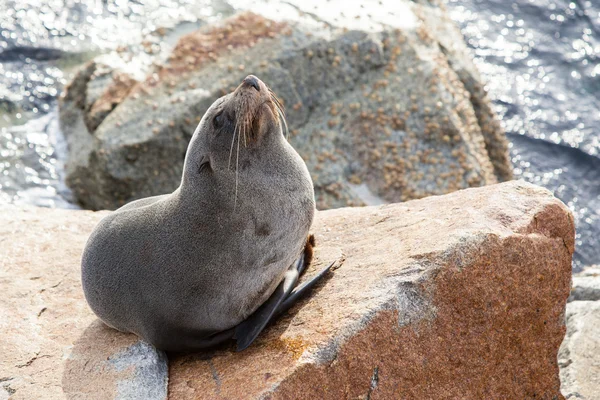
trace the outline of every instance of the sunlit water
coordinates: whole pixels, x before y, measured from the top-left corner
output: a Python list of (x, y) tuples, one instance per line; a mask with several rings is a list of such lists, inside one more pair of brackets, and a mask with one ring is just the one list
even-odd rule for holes
[(575, 267), (600, 263), (600, 5), (598, 1), (577, 0), (573, 1), (525, 0), (513, 1), (497, 0), (449, 0), (448, 7), (454, 20), (458, 22), (467, 41), (474, 53), (476, 63), (484, 78), (512, 145), (511, 154), (516, 176), (546, 187), (567, 204), (574, 213), (577, 227)]
[[(326, 23), (376, 31), (386, 24), (409, 28), (416, 22), (411, 14), (395, 1), (346, 1), (342, 12), (331, 2), (317, 0), (291, 1), (204, 0), (106, 1), (79, 0), (63, 1), (28, 0), (0, 2), (0, 201), (55, 207), (70, 207), (70, 193), (63, 183), (62, 164), (64, 148), (57, 121), (56, 100), (75, 68), (94, 55), (112, 53), (121, 46), (132, 49), (137, 58), (127, 61), (128, 72), (142, 75), (150, 64), (165, 58), (179, 35), (209, 22), (232, 14), (238, 9), (250, 8), (271, 17), (279, 18), (291, 16), (309, 22), (318, 13), (320, 26)], [(448, 0), (448, 9), (460, 26), (483, 77), (512, 144), (511, 154), (516, 176), (549, 188), (573, 210), (578, 228), (575, 267), (600, 263), (600, 105), (600, 2), (579, 0), (575, 1), (521, 0), (514, 2), (498, 0)], [(159, 28), (166, 28), (168, 34), (153, 42), (153, 55), (135, 50)]]

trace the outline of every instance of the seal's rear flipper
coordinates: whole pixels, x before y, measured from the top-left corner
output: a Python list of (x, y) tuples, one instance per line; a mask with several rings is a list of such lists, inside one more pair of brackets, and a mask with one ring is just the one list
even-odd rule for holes
[(293, 290), (289, 295), (279, 306), (276, 312), (276, 316), (280, 315), (286, 311), (301, 297), (310, 291), (315, 285), (325, 274), (329, 272), (332, 267), (335, 263), (335, 260), (327, 267), (322, 270), (316, 275)]
[(275, 291), (266, 302), (261, 305), (256, 311), (245, 320), (235, 327), (235, 333), (233, 337), (237, 342), (237, 352), (246, 349), (256, 338), (268, 323), (274, 316), (277, 311), (279, 306), (288, 296), (292, 291), (298, 280), (298, 269), (297, 264), (291, 266), (285, 274), (283, 281), (277, 287)]

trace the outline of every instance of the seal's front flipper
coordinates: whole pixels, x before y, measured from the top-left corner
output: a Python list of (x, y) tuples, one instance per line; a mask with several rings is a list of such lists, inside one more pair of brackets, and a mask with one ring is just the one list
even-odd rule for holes
[(335, 263), (335, 260), (327, 267), (322, 270), (316, 275), (293, 290), (285, 300), (281, 302), (276, 312), (276, 316), (280, 315), (286, 311), (301, 297), (310, 291), (315, 285), (325, 274), (329, 272), (332, 267)]
[(298, 272), (297, 265), (293, 265), (286, 273), (282, 282), (277, 287), (275, 291), (266, 302), (261, 305), (256, 311), (245, 320), (235, 327), (234, 337), (237, 342), (237, 352), (246, 349), (256, 338), (268, 323), (274, 316), (280, 305), (288, 296), (292, 291), (298, 280)]

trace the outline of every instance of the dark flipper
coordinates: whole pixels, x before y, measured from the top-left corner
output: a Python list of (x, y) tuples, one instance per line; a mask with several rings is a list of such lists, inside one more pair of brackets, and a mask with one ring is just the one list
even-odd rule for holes
[(276, 311), (275, 317), (277, 317), (286, 311), (300, 298), (311, 290), (314, 286), (325, 274), (329, 272), (331, 268), (335, 263), (335, 260), (327, 267), (323, 269), (316, 275), (293, 290), (285, 300), (281, 302)]
[(282, 282), (277, 287), (275, 291), (266, 302), (261, 305), (256, 311), (245, 320), (235, 327), (235, 332), (234, 337), (237, 342), (237, 351), (245, 350), (256, 338), (273, 317), (279, 306), (292, 291), (297, 282), (299, 274), (298, 275), (297, 265), (292, 265), (286, 273)]

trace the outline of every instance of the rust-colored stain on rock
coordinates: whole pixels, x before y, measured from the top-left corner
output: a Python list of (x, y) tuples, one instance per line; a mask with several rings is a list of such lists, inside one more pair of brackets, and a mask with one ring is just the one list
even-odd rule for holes
[(308, 344), (301, 338), (285, 338), (278, 341), (273, 344), (276, 348), (279, 345), (284, 350), (292, 353), (294, 359), (298, 360), (303, 353), (308, 347)]
[(113, 73), (113, 80), (111, 85), (109, 85), (102, 95), (93, 103), (85, 117), (87, 127), (90, 131), (94, 131), (108, 113), (109, 113), (126, 98), (132, 89), (138, 82), (127, 74), (123, 73)]

